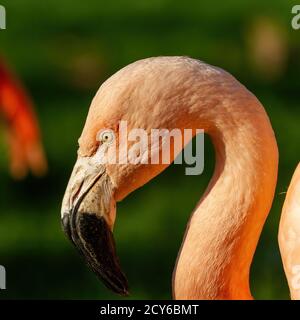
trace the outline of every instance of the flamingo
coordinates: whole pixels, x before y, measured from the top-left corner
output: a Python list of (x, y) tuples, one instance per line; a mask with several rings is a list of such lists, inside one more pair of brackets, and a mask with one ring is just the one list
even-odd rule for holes
[(12, 73), (2, 58), (0, 61), (0, 111), (2, 114), (7, 125), (8, 139), (10, 146), (11, 163), (10, 170), (13, 177), (17, 178), (21, 178), (25, 176), (29, 167), (34, 174), (39, 176), (44, 174), (47, 169), (47, 164), (40, 138), (40, 134), (37, 120), (34, 112), (33, 105), (30, 99), (21, 84)]
[[(91, 105), (79, 143), (78, 157), (63, 200), (61, 214), (63, 230), (85, 259), (87, 263), (105, 285), (116, 293), (124, 296), (128, 294), (128, 284), (117, 256), (112, 232), (116, 216), (116, 203), (124, 199), (127, 195), (145, 184), (164, 170), (168, 164), (103, 164), (96, 155), (98, 149), (110, 139), (106, 135), (100, 142), (97, 136), (102, 129), (109, 129), (117, 135), (119, 122), (124, 119), (128, 124), (128, 129), (141, 128), (149, 132), (151, 128), (203, 129), (211, 138), (215, 149), (216, 159), (215, 171), (207, 189), (191, 215), (174, 269), (172, 285), (174, 299), (252, 299), (249, 284), (249, 272), (254, 253), (265, 221), (271, 207), (277, 182), (278, 160), (278, 150), (275, 136), (269, 118), (259, 100), (226, 71), (188, 57), (156, 57), (138, 61), (123, 68), (102, 84)], [(281, 251), (292, 297), (299, 298), (300, 252), (298, 242), (300, 231), (299, 217), (300, 211), (300, 168), (299, 166), (287, 196), (279, 234)]]

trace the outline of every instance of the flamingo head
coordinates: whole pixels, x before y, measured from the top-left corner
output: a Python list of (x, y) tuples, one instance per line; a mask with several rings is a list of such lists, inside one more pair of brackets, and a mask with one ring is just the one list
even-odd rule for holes
[[(181, 122), (175, 122), (174, 117), (176, 110), (182, 107), (183, 101), (182, 97), (191, 86), (190, 80), (194, 69), (188, 67), (185, 58), (161, 58), (152, 58), (139, 61), (122, 69), (106, 81), (100, 88), (91, 105), (84, 129), (79, 141), (78, 159), (76, 163), (65, 194), (62, 207), (62, 222), (64, 231), (83, 256), (90, 267), (108, 288), (119, 294), (128, 295), (128, 283), (122, 271), (116, 254), (115, 245), (112, 232), (116, 215), (116, 203), (124, 198), (130, 193), (146, 183), (166, 168), (169, 164), (145, 164), (141, 161), (137, 163), (121, 163), (120, 158), (132, 151), (132, 143), (128, 142), (124, 149), (124, 143), (120, 137), (120, 123), (126, 121), (126, 129), (128, 133), (135, 128), (144, 129), (148, 134), (152, 128), (184, 127), (188, 124)], [(118, 162), (109, 161), (103, 162), (104, 153), (110, 160), (114, 155), (108, 155), (110, 148), (117, 151)], [(180, 82), (181, 90), (177, 90), (178, 96), (174, 94), (174, 89), (179, 87)], [(141, 156), (147, 157), (151, 156), (149, 152)], [(174, 109), (174, 113), (170, 112), (170, 105)], [(171, 161), (175, 156), (171, 154)]]

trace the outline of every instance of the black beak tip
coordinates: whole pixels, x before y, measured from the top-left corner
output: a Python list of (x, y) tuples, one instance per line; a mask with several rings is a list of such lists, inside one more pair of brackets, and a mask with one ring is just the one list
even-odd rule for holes
[(108, 289), (121, 296), (125, 297), (129, 296), (128, 282), (120, 267), (119, 260), (116, 254), (115, 245), (112, 233), (104, 218), (100, 216), (100, 218), (93, 214), (78, 213), (77, 211), (75, 215), (73, 210), (70, 215), (69, 213), (64, 214), (61, 221), (63, 230), (68, 237), (83, 256), (87, 264), (94, 272), (97, 276), (105, 285)]
[(128, 297), (130, 295), (129, 291), (125, 290), (121, 293), (119, 294), (124, 297)]
[(123, 297), (128, 297), (130, 294), (128, 288), (129, 287), (126, 287), (118, 289), (113, 289), (109, 287), (109, 289), (113, 291), (114, 293), (119, 295)]
[(128, 297), (129, 295), (129, 290), (127, 280), (125, 277), (126, 283), (125, 285), (124, 283), (124, 286), (118, 289), (114, 289), (110, 288), (112, 291), (119, 295), (124, 297)]

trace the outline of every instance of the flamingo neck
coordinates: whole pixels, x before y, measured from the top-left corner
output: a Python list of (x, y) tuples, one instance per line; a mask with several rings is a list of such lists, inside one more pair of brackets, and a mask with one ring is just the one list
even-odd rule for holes
[(220, 105), (209, 109), (206, 115), (207, 119), (213, 119), (207, 129), (215, 147), (216, 157), (215, 173), (205, 193), (192, 214), (181, 249), (174, 274), (173, 283), (174, 298), (179, 299), (252, 299), (249, 284), (249, 273), (252, 260), (262, 228), (272, 204), (277, 177), (278, 155), (277, 146), (273, 131), (268, 118), (262, 106), (253, 96), (244, 90), (248, 99), (232, 100), (225, 105)]

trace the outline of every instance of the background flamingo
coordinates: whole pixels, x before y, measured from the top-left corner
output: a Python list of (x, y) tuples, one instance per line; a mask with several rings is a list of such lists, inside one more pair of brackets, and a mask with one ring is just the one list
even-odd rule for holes
[(25, 176), (29, 168), (31, 169), (34, 174), (39, 176), (44, 174), (47, 169), (47, 164), (40, 138), (40, 134), (37, 120), (33, 108), (33, 104), (20, 83), (12, 73), (2, 59), (0, 59), (0, 111), (5, 121), (5, 126), (7, 133), (7, 137), (10, 148), (10, 166), (11, 174), (16, 178), (21, 178)]
[(300, 166), (299, 164), (294, 175), (287, 194), (281, 217), (279, 235), (279, 243), (285, 272), (287, 276), (292, 298), (300, 301), (300, 242), (299, 238), (300, 232)]
[[(148, 131), (152, 128), (203, 128), (211, 136), (216, 152), (216, 164), (214, 174), (205, 193), (196, 207), (190, 219), (174, 271), (173, 284), (173, 296), (177, 299), (252, 299), (249, 284), (249, 271), (255, 249), (263, 226), (271, 206), (277, 179), (278, 155), (277, 143), (268, 117), (260, 102), (243, 86), (229, 74), (222, 70), (193, 59), (182, 57), (161, 57), (142, 60), (128, 66), (118, 72), (102, 85), (92, 103), (79, 144), (78, 158), (63, 201), (62, 218), (64, 229), (71, 240), (83, 255), (91, 268), (113, 291), (123, 295), (128, 293), (127, 281), (120, 268), (111, 232), (114, 224), (116, 203), (163, 171), (167, 165), (101, 165), (95, 156), (98, 147), (97, 134), (102, 128), (118, 131), (118, 121), (127, 120), (130, 128), (142, 128)], [(281, 249), (293, 298), (298, 297), (294, 277), (298, 275), (299, 253), (297, 242), (299, 232), (295, 225), (300, 206), (295, 197), (299, 195), (299, 170), (289, 190), (280, 231)], [(294, 211), (291, 216), (291, 204)]]

